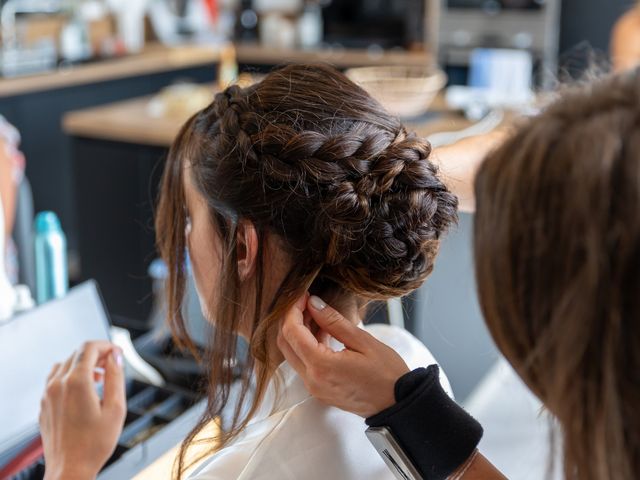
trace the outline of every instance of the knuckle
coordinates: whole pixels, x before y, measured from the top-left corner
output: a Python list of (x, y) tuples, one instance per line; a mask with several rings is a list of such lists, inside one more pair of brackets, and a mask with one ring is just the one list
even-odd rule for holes
[(287, 341), (282, 335), (278, 335), (276, 342), (279, 349), (286, 355), (287, 349), (289, 345)]
[(57, 397), (60, 393), (62, 389), (62, 385), (60, 381), (58, 380), (51, 380), (53, 381), (49, 382), (46, 388), (45, 393), (45, 398), (42, 400), (45, 401), (47, 397)]
[(83, 379), (76, 373), (72, 373), (67, 376), (67, 377), (65, 381), (65, 386), (71, 390), (76, 390), (82, 387), (84, 382), (83, 383)]
[(321, 355), (316, 361), (316, 365), (315, 367), (319, 376), (323, 378), (327, 376), (332, 370), (332, 365), (329, 359)]
[(83, 358), (87, 353), (88, 352), (93, 348), (94, 342), (90, 341), (85, 341), (82, 345), (80, 349), (78, 350), (77, 357), (79, 359)]
[(117, 417), (118, 418), (123, 418), (125, 417), (127, 411), (125, 402), (118, 401), (113, 404), (111, 408), (112, 410), (113, 415)]
[(312, 382), (317, 385), (318, 384), (325, 378), (325, 371), (323, 367), (319, 365), (314, 365), (308, 369), (308, 374)]
[(343, 320), (343, 318), (338, 312), (334, 311), (329, 311), (331, 312), (328, 312), (326, 317), (327, 323), (330, 326), (335, 324), (338, 323)]
[(285, 339), (290, 333), (290, 326), (286, 323), (284, 323), (281, 328), (278, 334), (278, 341), (281, 341)]

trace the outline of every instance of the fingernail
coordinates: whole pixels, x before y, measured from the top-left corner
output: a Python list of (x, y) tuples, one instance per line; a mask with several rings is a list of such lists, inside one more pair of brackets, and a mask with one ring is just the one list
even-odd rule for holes
[(313, 308), (319, 311), (323, 310), (326, 306), (326, 304), (323, 300), (318, 297), (314, 295), (310, 297), (310, 303)]
[(121, 350), (119, 348), (115, 348), (112, 352), (113, 357), (116, 363), (119, 367), (122, 367), (123, 363), (123, 358)]

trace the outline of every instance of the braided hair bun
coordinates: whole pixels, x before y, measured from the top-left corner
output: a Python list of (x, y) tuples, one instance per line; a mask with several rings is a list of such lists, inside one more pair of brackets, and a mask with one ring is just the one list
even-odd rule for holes
[(417, 288), (431, 271), (441, 236), (456, 219), (457, 200), (438, 176), (437, 167), (428, 159), (432, 148), (427, 141), (408, 133), (398, 119), (387, 113), (377, 101), (334, 68), (316, 65), (290, 65), (273, 72), (258, 84), (245, 89), (233, 86), (216, 95), (214, 102), (192, 119), (192, 129), (198, 139), (189, 155), (197, 185), (212, 205), (221, 206), (251, 220), (260, 228), (274, 232), (284, 239), (297, 266), (308, 271), (319, 271), (318, 284), (333, 284), (367, 298), (382, 299), (403, 295)]

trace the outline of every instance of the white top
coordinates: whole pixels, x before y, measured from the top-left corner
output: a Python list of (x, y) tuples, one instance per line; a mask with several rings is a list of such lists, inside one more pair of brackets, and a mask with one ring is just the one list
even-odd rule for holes
[[(365, 479), (374, 480), (395, 478), (364, 434), (366, 426), (361, 417), (322, 404), (311, 396), (305, 388), (302, 380), (288, 363), (284, 362), (276, 371), (279, 381), (281, 395), (277, 396), (277, 381), (272, 380), (268, 385), (264, 400), (248, 426), (234, 441), (208, 459), (190, 476), (190, 480), (264, 480), (269, 479), (288, 480)], [(364, 328), (372, 335), (398, 352), (411, 369), (436, 363), (432, 355), (422, 343), (405, 330), (387, 325), (372, 325)], [(445, 390), (452, 395), (449, 383), (445, 375), (441, 372), (441, 382)]]

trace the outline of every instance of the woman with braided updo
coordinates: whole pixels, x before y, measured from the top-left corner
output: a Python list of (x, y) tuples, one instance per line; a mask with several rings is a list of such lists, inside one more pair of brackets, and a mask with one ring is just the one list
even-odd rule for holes
[[(442, 236), (456, 220), (457, 200), (439, 177), (428, 142), (412, 134), (367, 93), (336, 70), (325, 66), (288, 66), (275, 71), (254, 86), (243, 89), (233, 85), (217, 95), (213, 103), (187, 121), (176, 138), (165, 167), (156, 222), (158, 247), (170, 270), (167, 285), (169, 320), (175, 337), (181, 346), (192, 347), (180, 312), (185, 288), (186, 250), (189, 256), (204, 314), (216, 327), (205, 364), (209, 370), (208, 405), (203, 417), (184, 442), (174, 471), (179, 478), (186, 474), (189, 447), (206, 425), (230, 408), (235, 412), (230, 427), (211, 442), (210, 456), (192, 477), (199, 479), (388, 479), (395, 478), (364, 434), (359, 416), (326, 406), (312, 398), (292, 366), (285, 362), (276, 342), (283, 316), (293, 308), (304, 308), (299, 300), (307, 291), (329, 301), (357, 325), (362, 321), (368, 303), (404, 295), (419, 287), (432, 270)], [(407, 365), (418, 367), (436, 363), (426, 347), (404, 330), (378, 324), (366, 330), (400, 354)], [(73, 446), (47, 435), (46, 420), (43, 431), (47, 468), (53, 478), (73, 477)], [(229, 366), (236, 357), (236, 336), (245, 337), (250, 349), (237, 399), (229, 394), (233, 374)], [(111, 452), (108, 448), (91, 460), (94, 476)], [(450, 391), (446, 377), (442, 376), (443, 389)], [(73, 375), (74, 361), (65, 367)]]

